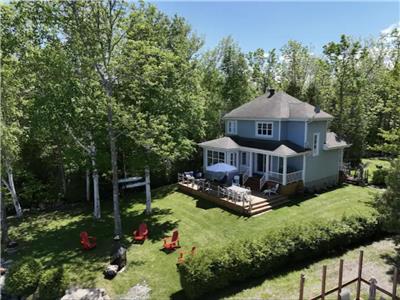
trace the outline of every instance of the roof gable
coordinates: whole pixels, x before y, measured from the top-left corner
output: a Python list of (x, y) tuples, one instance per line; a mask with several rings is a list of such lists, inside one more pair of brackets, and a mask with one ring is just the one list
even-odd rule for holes
[(251, 119), (306, 119), (327, 119), (325, 120), (333, 119), (333, 116), (321, 110), (317, 113), (315, 107), (305, 102), (303, 102), (281, 91), (274, 93), (271, 97), (268, 93), (260, 96), (249, 102), (244, 104), (225, 115), (224, 118)]

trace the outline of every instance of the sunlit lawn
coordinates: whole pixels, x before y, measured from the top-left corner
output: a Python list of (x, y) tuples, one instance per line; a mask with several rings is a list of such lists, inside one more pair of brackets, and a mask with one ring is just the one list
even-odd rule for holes
[(367, 168), (371, 176), (373, 173), (377, 168), (377, 166), (381, 166), (386, 169), (390, 167), (390, 160), (386, 160), (377, 158), (370, 158), (366, 159), (362, 159), (363, 164), (367, 164)]
[[(77, 284), (82, 287), (96, 286), (105, 288), (112, 297), (126, 293), (135, 284), (145, 281), (150, 286), (152, 298), (156, 299), (179, 298), (183, 296), (176, 267), (178, 252), (167, 254), (161, 251), (163, 237), (170, 234), (174, 228), (178, 228), (181, 236), (182, 250), (188, 250), (194, 245), (201, 250), (237, 239), (252, 237), (291, 224), (306, 223), (316, 219), (325, 220), (339, 218), (344, 215), (363, 214), (373, 214), (370, 204), (375, 189), (352, 186), (346, 186), (306, 199), (296, 199), (289, 205), (257, 217), (247, 218), (236, 215), (201, 200), (196, 199), (176, 191), (174, 187), (167, 187), (153, 192), (153, 215), (144, 216), (144, 195), (140, 193), (123, 200), (121, 204), (122, 210), (122, 221), (125, 237), (125, 244), (128, 248), (128, 265), (125, 271), (111, 281), (104, 279), (102, 273), (104, 267), (108, 261), (113, 232), (113, 222), (110, 203), (103, 204), (102, 218), (99, 222), (92, 219), (90, 208), (83, 210), (75, 210), (28, 215), (20, 222), (13, 220), (11, 226), (11, 234), (20, 242), (20, 250), (13, 259), (28, 255), (33, 255), (47, 265), (56, 265), (63, 264)], [(149, 225), (150, 237), (143, 245), (132, 244), (131, 233), (143, 220)], [(98, 247), (91, 252), (82, 252), (79, 242), (79, 233), (82, 229), (97, 237)]]

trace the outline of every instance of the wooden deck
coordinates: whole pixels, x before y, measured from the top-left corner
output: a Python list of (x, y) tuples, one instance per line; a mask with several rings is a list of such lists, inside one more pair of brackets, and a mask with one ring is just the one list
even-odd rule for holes
[(281, 206), (285, 204), (289, 201), (287, 197), (282, 195), (274, 195), (270, 197), (258, 192), (252, 192), (251, 199), (251, 204), (247, 202), (244, 203), (240, 201), (235, 202), (229, 199), (223, 197), (219, 197), (217, 192), (213, 189), (207, 191), (202, 191), (198, 185), (194, 183), (185, 183), (179, 182), (178, 184), (179, 190), (189, 195), (201, 198), (214, 203), (221, 207), (224, 207), (230, 210), (243, 215), (250, 216), (257, 215), (271, 210)]

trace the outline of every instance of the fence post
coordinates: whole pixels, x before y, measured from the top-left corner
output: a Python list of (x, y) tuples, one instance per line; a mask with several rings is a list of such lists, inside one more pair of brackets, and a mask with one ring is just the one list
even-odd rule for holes
[(397, 294), (397, 288), (398, 274), (398, 270), (396, 266), (394, 269), (393, 279), (392, 280), (393, 282), (392, 297), (393, 300), (397, 299), (396, 292)]
[(327, 267), (326, 265), (323, 266), (322, 277), (321, 294), (321, 299), (324, 300), (325, 298), (326, 279)]
[(357, 284), (356, 299), (358, 300), (360, 299), (361, 283), (362, 274), (363, 256), (363, 252), (362, 250), (360, 251), (359, 260), (358, 273)]
[(337, 299), (340, 300), (341, 300), (342, 281), (343, 275), (343, 268), (344, 260), (342, 259), (340, 259), (339, 270), (338, 287), (338, 294)]
[(377, 281), (373, 276), (369, 281), (370, 284), (368, 285), (370, 286), (369, 291), (369, 298), (367, 299), (371, 300), (375, 300), (376, 298), (376, 289)]
[(301, 274), (300, 279), (299, 297), (299, 300), (303, 300), (304, 290), (305, 278), (304, 274)]

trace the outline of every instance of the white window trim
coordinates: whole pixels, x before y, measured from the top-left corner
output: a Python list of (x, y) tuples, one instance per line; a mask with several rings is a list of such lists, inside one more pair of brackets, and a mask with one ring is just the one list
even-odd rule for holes
[[(255, 121), (255, 136), (260, 137), (269, 137), (269, 138), (273, 137), (274, 127), (274, 123), (272, 122), (261, 121), (257, 121), (256, 123)], [(271, 124), (271, 135), (268, 135), (258, 134), (258, 124)]]
[[(317, 156), (319, 155), (320, 141), (320, 133), (314, 133), (313, 136), (312, 150), (313, 156)], [(317, 136), (317, 147), (318, 148), (314, 149), (315, 140), (315, 136)]]
[[(227, 123), (227, 134), (237, 134), (237, 121), (235, 120), (228, 120)], [(230, 123), (232, 124), (233, 128), (232, 132), (231, 130), (230, 132)]]

